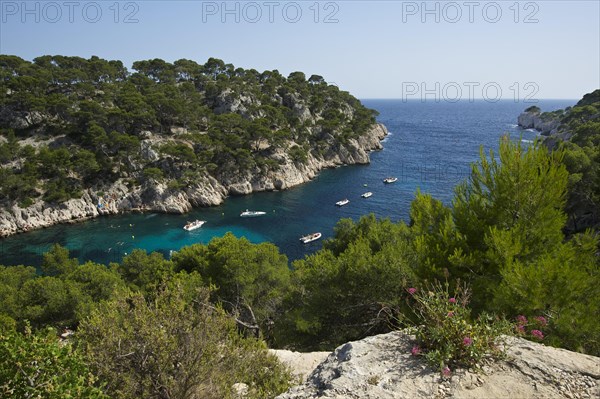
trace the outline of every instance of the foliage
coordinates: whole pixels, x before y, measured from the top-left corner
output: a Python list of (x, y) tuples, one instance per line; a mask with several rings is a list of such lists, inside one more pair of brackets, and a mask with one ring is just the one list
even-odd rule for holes
[(249, 329), (255, 334), (260, 332), (269, 339), (272, 321), (281, 313), (282, 299), (289, 286), (290, 273), (286, 256), (281, 254), (275, 245), (268, 243), (252, 244), (245, 238), (238, 239), (231, 232), (220, 238), (215, 238), (206, 246), (198, 244), (181, 249), (173, 257), (175, 270), (197, 271), (206, 285), (214, 285), (213, 299), (235, 316), (243, 327)]
[(149, 167), (144, 169), (143, 174), (144, 178), (146, 179), (161, 180), (163, 177), (163, 173), (161, 169), (154, 167)]
[(127, 284), (133, 289), (150, 295), (157, 290), (163, 280), (168, 277), (172, 272), (173, 267), (171, 262), (165, 259), (161, 253), (155, 252), (148, 254), (144, 250), (136, 249), (124, 258), (120, 264), (114, 266)]
[(444, 270), (448, 270), (451, 281), (464, 280), (472, 286), (475, 312), (492, 311), (507, 314), (543, 314), (548, 316), (550, 323), (546, 342), (576, 350), (597, 354), (600, 326), (597, 321), (598, 307), (593, 298), (597, 297), (599, 283), (597, 251), (598, 241), (590, 234), (574, 238), (566, 243), (562, 230), (567, 219), (563, 210), (568, 178), (561, 151), (548, 153), (547, 149), (537, 144), (525, 149), (507, 139), (502, 139), (498, 159), (491, 153), (488, 160), (482, 152), (480, 161), (473, 166), (470, 180), (457, 188), (452, 210), (430, 197), (418, 194), (412, 205), (411, 216), (411, 229), (414, 234), (413, 243), (418, 259), (418, 275), (424, 279), (442, 279)]
[(544, 142), (551, 148), (561, 147), (564, 152), (564, 163), (569, 173), (568, 192), (566, 210), (570, 218), (565, 230), (571, 234), (585, 231), (588, 228), (597, 228), (600, 224), (600, 171), (600, 88), (586, 95), (573, 107), (541, 115), (547, 119), (558, 122), (557, 132), (550, 139)]
[(600, 297), (600, 271), (597, 254), (598, 238), (590, 233), (574, 237), (571, 241), (560, 244), (530, 264), (515, 262), (501, 270), (502, 282), (494, 291), (493, 308), (508, 314), (540, 315), (546, 318), (548, 325), (544, 330), (545, 343), (595, 355), (600, 354), (600, 328), (597, 317), (600, 313), (600, 304), (594, 298)]
[[(239, 337), (233, 317), (218, 307), (223, 298), (215, 296), (215, 305), (209, 302), (209, 290), (203, 287), (204, 281), (196, 271), (174, 273), (172, 264), (157, 253), (148, 254), (139, 250), (134, 251), (119, 264), (113, 264), (110, 268), (90, 262), (82, 265), (69, 256), (68, 250), (57, 245), (45, 255), (42, 270), (49, 275), (38, 275), (33, 267), (0, 267), (0, 331), (15, 332), (17, 327), (27, 325), (27, 318), (39, 329), (49, 325), (75, 327), (83, 345), (89, 345), (84, 359), (104, 371), (98, 374), (104, 382), (110, 382), (105, 392), (120, 397), (139, 397), (133, 391), (146, 390), (157, 380), (169, 384), (169, 391), (153, 392), (160, 397), (230, 397), (232, 383), (241, 382), (250, 385), (250, 397), (271, 397), (288, 387), (289, 374), (266, 350), (262, 341)], [(253, 245), (243, 239), (227, 236), (209, 246), (214, 274), (218, 272), (218, 259), (226, 261), (231, 280), (215, 277), (223, 287), (222, 296), (236, 285), (245, 284), (239, 294), (246, 295), (261, 317), (271, 310), (270, 305), (280, 303), (285, 280), (289, 275), (286, 258), (272, 245)], [(128, 358), (113, 357), (110, 350), (135, 348), (145, 354), (156, 354), (156, 359), (143, 364), (159, 374), (153, 374), (138, 363), (127, 363)], [(256, 254), (251, 259), (256, 275), (251, 276), (242, 260), (250, 253)], [(113, 360), (112, 365), (104, 360), (94, 363), (94, 359), (105, 355)], [(111, 337), (120, 340), (121, 344), (113, 343)], [(193, 254), (193, 247), (182, 253)], [(239, 296), (238, 300), (241, 304), (246, 296)], [(193, 255), (187, 261), (198, 261)], [(209, 272), (205, 281), (212, 281)], [(237, 252), (238, 260), (232, 257)], [(161, 329), (159, 325), (170, 327)]]
[(541, 111), (541, 109), (539, 107), (535, 106), (531, 106), (524, 110), (526, 111), (523, 112), (540, 113)]
[(501, 354), (499, 347), (501, 335), (511, 332), (511, 325), (506, 321), (497, 319), (487, 314), (482, 314), (475, 320), (471, 322), (470, 311), (467, 307), (470, 294), (468, 288), (464, 285), (457, 284), (454, 290), (450, 292), (448, 283), (435, 282), (420, 289), (410, 289), (409, 293), (414, 301), (414, 310), (418, 317), (419, 323), (415, 330), (418, 343), (412, 350), (413, 355), (424, 355), (431, 367), (439, 369), (442, 374), (446, 374), (457, 366), (470, 367), (478, 365), (483, 358), (489, 356), (495, 357)]
[(0, 267), (0, 315), (22, 327), (27, 319), (36, 328), (47, 326), (62, 328), (66, 326), (75, 327), (79, 321), (86, 313), (91, 304), (111, 298), (114, 291), (125, 286), (120, 276), (114, 271), (102, 265), (89, 262), (81, 266), (76, 259), (70, 258), (68, 250), (56, 245), (44, 256), (42, 268), (46, 275), (37, 275), (35, 268), (22, 266), (12, 267)]
[(390, 330), (404, 312), (403, 302), (399, 300), (401, 293), (415, 279), (411, 267), (411, 254), (410, 247), (404, 236), (407, 232), (406, 226), (393, 224), (388, 220), (378, 220), (372, 215), (361, 218), (357, 224), (348, 219), (342, 219), (336, 227), (336, 235), (334, 239), (325, 243), (324, 249), (301, 260), (294, 262), (293, 290), (285, 301), (289, 310), (284, 315), (278, 329), (277, 343), (307, 349), (330, 349), (346, 341)]
[(491, 290), (501, 280), (500, 269), (506, 265), (516, 261), (528, 263), (534, 261), (553, 247), (561, 243), (563, 237), (561, 229), (565, 221), (563, 209), (567, 177), (567, 172), (561, 164), (561, 153), (548, 154), (546, 149), (536, 144), (526, 149), (505, 137), (501, 140), (498, 160), (492, 152), (488, 159), (482, 151), (480, 160), (473, 165), (469, 181), (458, 186), (451, 210), (427, 197), (417, 196), (411, 211), (413, 230), (416, 234), (415, 244), (420, 260), (420, 275), (424, 278), (443, 278), (442, 271), (447, 267), (453, 278), (459, 278), (473, 285), (475, 309), (485, 308)]
[[(178, 181), (185, 176), (212, 175), (217, 178), (225, 178), (237, 173), (263, 173), (279, 168), (280, 149), (289, 150), (293, 162), (306, 163), (309, 151), (325, 140), (332, 146), (347, 143), (348, 139), (361, 137), (375, 121), (375, 112), (367, 109), (354, 97), (325, 82), (321, 76), (313, 75), (307, 80), (303, 72), (294, 72), (286, 78), (276, 71), (245, 70), (211, 57), (204, 65), (184, 59), (170, 63), (157, 59), (134, 62), (132, 71), (128, 71), (120, 61), (107, 61), (94, 56), (89, 59), (59, 56), (41, 56), (30, 62), (15, 56), (0, 55), (0, 105), (7, 115), (0, 125), (0, 132), (7, 140), (0, 145), (0, 206), (6, 207), (16, 203), (26, 206), (39, 199), (57, 203), (81, 197), (84, 189), (107, 185), (121, 178), (129, 178), (151, 185), (156, 180)], [(22, 145), (25, 136), (40, 141), (37, 146)], [(301, 123), (297, 110), (302, 110), (306, 120)], [(182, 189), (183, 185), (171, 184), (172, 189)]]
[(192, 301), (187, 301), (180, 286), (167, 287), (162, 285), (155, 294), (155, 299), (149, 302), (140, 294), (124, 291), (113, 301), (100, 303), (81, 324), (78, 335), (92, 369), (107, 383), (106, 392), (116, 397), (125, 398), (222, 398), (233, 397), (232, 386), (235, 382), (249, 385), (249, 398), (263, 398), (272, 397), (286, 389), (290, 376), (288, 372), (266, 349), (260, 341), (242, 338), (236, 333), (234, 324), (223, 312), (208, 303), (208, 290), (203, 289), (196, 292)]
[(46, 276), (52, 276), (68, 274), (74, 271), (79, 264), (77, 260), (78, 259), (70, 258), (68, 249), (63, 247), (58, 244), (54, 244), (50, 251), (46, 252), (43, 256), (43, 261), (41, 267), (42, 270)]
[(18, 398), (108, 398), (97, 385), (99, 380), (90, 372), (83, 356), (75, 350), (72, 344), (59, 342), (55, 330), (51, 329), (43, 330), (33, 334), (28, 326), (24, 334), (14, 331), (0, 331), (0, 396)]

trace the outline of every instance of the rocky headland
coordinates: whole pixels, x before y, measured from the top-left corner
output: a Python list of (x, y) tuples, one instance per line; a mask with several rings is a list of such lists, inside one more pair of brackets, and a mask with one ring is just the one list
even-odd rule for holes
[(204, 65), (184, 59), (169, 63), (159, 59), (136, 61), (130, 71), (118, 60), (43, 55), (31, 61), (8, 55), (0, 55), (0, 71), (6, 78), (0, 91), (0, 237), (62, 223), (77, 222), (95, 217), (133, 211), (184, 213), (194, 208), (221, 204), (227, 196), (286, 189), (309, 181), (322, 169), (369, 162), (369, 152), (381, 148), (381, 141), (387, 133), (385, 126), (376, 123), (377, 112), (364, 107), (359, 100), (317, 75), (293, 72), (286, 78), (276, 70), (259, 72), (253, 69), (238, 68), (212, 57)]
[(539, 107), (533, 106), (528, 108), (518, 116), (518, 126), (524, 129), (534, 129), (544, 136), (549, 136), (557, 133), (560, 125), (560, 117), (549, 113), (542, 113)]

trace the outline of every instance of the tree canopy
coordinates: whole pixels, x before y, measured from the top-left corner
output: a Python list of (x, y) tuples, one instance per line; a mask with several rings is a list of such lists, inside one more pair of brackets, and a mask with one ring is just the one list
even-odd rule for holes
[[(130, 72), (121, 62), (92, 57), (41, 56), (30, 62), (14, 56), (0, 54), (0, 133), (7, 141), (0, 140), (0, 206), (18, 205), (26, 207), (39, 200), (58, 203), (81, 197), (85, 189), (105, 186), (120, 179), (127, 179), (141, 185), (164, 179), (170, 181), (169, 188), (176, 191), (207, 174), (221, 180), (240, 173), (260, 174), (278, 170), (281, 151), (297, 148), (292, 161), (306, 163), (308, 153), (321, 158), (324, 147), (335, 149), (364, 134), (375, 121), (375, 111), (366, 109), (355, 97), (327, 83), (320, 75), (313, 75), (307, 80), (303, 72), (294, 72), (286, 78), (276, 71), (245, 70), (211, 57), (204, 65), (184, 59), (170, 63), (160, 59), (135, 61)], [(38, 141), (35, 146), (21, 143), (28, 136)], [(148, 148), (157, 153), (156, 157), (147, 157)]]

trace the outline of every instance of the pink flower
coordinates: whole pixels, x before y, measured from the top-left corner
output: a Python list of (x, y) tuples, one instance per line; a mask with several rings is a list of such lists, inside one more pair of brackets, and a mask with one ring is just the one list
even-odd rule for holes
[(450, 297), (452, 298), (449, 298), (449, 302), (453, 304), (457, 303), (456, 302), (456, 299), (454, 297)]
[(546, 326), (547, 324), (547, 319), (542, 316), (537, 316), (539, 317), (535, 317), (535, 320), (542, 326)]
[(523, 325), (517, 325), (516, 328), (517, 328), (517, 332), (521, 334), (524, 334), (525, 333), (525, 329)]
[(532, 330), (531, 333), (531, 335), (540, 340), (541, 340), (545, 337), (544, 336), (542, 332), (543, 331), (537, 330)]
[(447, 317), (452, 317), (454, 316), (454, 312), (452, 311), (451, 311), (447, 313)]
[(407, 290), (410, 295), (414, 295), (416, 293), (417, 289), (412, 287), (410, 288), (407, 289)]
[(451, 371), (446, 365), (442, 370), (442, 375), (445, 377), (447, 377), (451, 375)]
[(526, 317), (523, 315), (518, 315), (516, 319), (517, 319), (517, 323), (520, 325), (524, 325), (528, 322)]
[(411, 353), (414, 357), (415, 356), (419, 355), (421, 352), (420, 346), (416, 345), (412, 347)]
[(464, 337), (463, 340), (463, 345), (468, 346), (470, 346), (473, 342), (473, 340), (469, 337)]

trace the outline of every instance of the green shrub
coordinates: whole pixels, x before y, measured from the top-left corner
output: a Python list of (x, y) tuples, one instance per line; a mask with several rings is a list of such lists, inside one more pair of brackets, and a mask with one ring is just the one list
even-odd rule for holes
[(535, 106), (531, 106), (526, 109), (525, 108), (525, 112), (539, 112), (537, 113), (541, 112), (541, 109), (539, 107)]
[(160, 180), (162, 179), (164, 175), (162, 170), (158, 168), (154, 167), (147, 167), (149, 168), (145, 168), (143, 172), (146, 179)]
[(308, 157), (307, 151), (303, 148), (299, 146), (295, 145), (296, 146), (292, 146), (289, 150), (289, 154), (291, 158), (294, 162), (302, 163), (307, 161)]
[(175, 179), (168, 182), (167, 186), (169, 190), (176, 191), (180, 190), (186, 187), (186, 186), (185, 182), (184, 182), (179, 179)]
[(19, 203), (19, 207), (23, 208), (27, 208), (32, 205), (33, 205), (35, 201), (28, 197), (24, 199)]
[(99, 303), (81, 323), (77, 334), (91, 367), (99, 377), (108, 382), (106, 391), (116, 398), (236, 398), (232, 388), (235, 383), (243, 383), (249, 386), (247, 399), (271, 398), (288, 389), (290, 377), (288, 369), (268, 352), (262, 340), (244, 338), (238, 334), (234, 320), (208, 302), (208, 289), (200, 289), (189, 291), (175, 282), (172, 287), (164, 286), (156, 290), (153, 300), (148, 301), (142, 294), (124, 291), (114, 300)]
[(412, 350), (413, 355), (423, 355), (429, 364), (435, 368), (439, 368), (443, 375), (447, 376), (451, 373), (451, 369), (457, 366), (470, 367), (478, 365), (479, 361), (487, 356), (496, 357), (502, 354), (499, 344), (500, 335), (511, 332), (511, 323), (484, 313), (472, 322), (468, 305), (470, 294), (469, 290), (465, 285), (457, 284), (452, 295), (449, 291), (449, 284), (436, 282), (421, 289), (409, 288), (408, 291), (414, 301), (414, 310), (419, 320), (419, 325), (416, 329), (416, 335), (418, 343)]
[(70, 343), (60, 343), (55, 330), (49, 329), (33, 334), (28, 325), (24, 335), (13, 330), (0, 333), (0, 397), (5, 398), (108, 398), (99, 388), (95, 386), (97, 379), (88, 369), (81, 354), (76, 351)]

